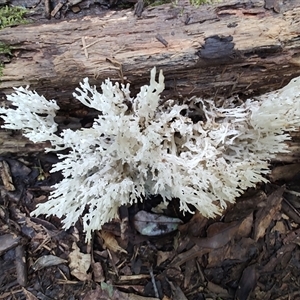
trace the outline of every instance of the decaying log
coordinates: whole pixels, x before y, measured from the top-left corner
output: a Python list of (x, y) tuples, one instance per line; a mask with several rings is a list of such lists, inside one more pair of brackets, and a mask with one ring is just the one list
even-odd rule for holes
[[(110, 11), (101, 16), (91, 16), (81, 19), (42, 24), (34, 24), (12, 28), (7, 28), (0, 31), (0, 41), (11, 46), (13, 55), (11, 61), (5, 65), (0, 83), (0, 89), (5, 93), (11, 92), (13, 86), (29, 85), (48, 98), (58, 99), (62, 110), (81, 109), (72, 98), (72, 91), (84, 77), (89, 77), (92, 84), (98, 85), (108, 77), (125, 83), (129, 82), (133, 90), (137, 91), (141, 85), (148, 83), (150, 70), (155, 66), (164, 71), (166, 87), (164, 94), (166, 98), (179, 98), (195, 95), (206, 97), (227, 97), (233, 94), (242, 94), (248, 96), (254, 93), (258, 94), (279, 88), (285, 84), (292, 78), (300, 75), (300, 2), (296, 0), (286, 1), (279, 7), (277, 1), (267, 0), (227, 0), (211, 6), (205, 5), (197, 8), (190, 6), (187, 0), (180, 0), (175, 4), (168, 4), (152, 8), (146, 8), (140, 17), (135, 16), (133, 10), (117, 11)], [(2, 149), (0, 153), (6, 153), (14, 150)], [(3, 146), (6, 139), (1, 137)], [(29, 151), (38, 150), (34, 147)]]
[(144, 10), (140, 18), (135, 16), (133, 10), (107, 12), (104, 16), (90, 16), (83, 19), (44, 24), (36, 24), (13, 28), (7, 28), (0, 31), (0, 41), (10, 45), (14, 48), (14, 56), (10, 63), (5, 65), (4, 73), (1, 79), (0, 88), (7, 90), (13, 86), (30, 85), (44, 94), (51, 93), (56, 96), (61, 93), (71, 95), (73, 88), (86, 76), (90, 77), (95, 84), (99, 84), (102, 80), (109, 77), (113, 79), (131, 83), (135, 88), (148, 82), (150, 69), (155, 66), (163, 70), (166, 77), (167, 95), (188, 96), (193, 95), (210, 96), (237, 93), (264, 92), (281, 86), (291, 78), (300, 74), (300, 2), (296, 0), (285, 1), (275, 12), (271, 5), (271, 1), (267, 1), (267, 10), (264, 0), (227, 0), (213, 6), (201, 6), (197, 8), (190, 6), (186, 0), (179, 0), (177, 4), (168, 4)]

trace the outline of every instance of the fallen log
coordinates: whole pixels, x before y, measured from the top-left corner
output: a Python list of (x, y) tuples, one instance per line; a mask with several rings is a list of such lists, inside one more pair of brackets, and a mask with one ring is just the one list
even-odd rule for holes
[(90, 16), (82, 19), (43, 24), (35, 24), (13, 28), (7, 28), (0, 31), (0, 41), (13, 47), (13, 59), (5, 66), (1, 80), (0, 87), (6, 91), (14, 86), (30, 85), (42, 94), (47, 94), (53, 89), (52, 95), (58, 96), (64, 91), (70, 96), (73, 89), (83, 77), (90, 77), (96, 85), (107, 78), (131, 83), (135, 88), (148, 82), (150, 68), (154, 66), (163, 69), (166, 77), (167, 95), (187, 96), (194, 95), (207, 96), (220, 95), (225, 96), (235, 93), (250, 93), (254, 91), (260, 93), (280, 87), (294, 77), (300, 74), (300, 1), (289, 1), (282, 5), (279, 11), (275, 12), (269, 2), (267, 7), (264, 0), (248, 1), (227, 0), (212, 6), (193, 7), (186, 1), (180, 1), (176, 4), (169, 4), (146, 9), (139, 18), (135, 16), (133, 10), (107, 12), (104, 16)]
[[(81, 19), (42, 24), (34, 24), (0, 30), (0, 41), (11, 47), (13, 56), (5, 66), (0, 84), (0, 89), (5, 93), (11, 92), (14, 86), (29, 85), (47, 98), (57, 98), (62, 111), (68, 111), (68, 115), (79, 117), (88, 113), (80, 111), (81, 107), (72, 97), (73, 90), (84, 77), (89, 77), (92, 84), (98, 85), (107, 78), (131, 84), (132, 90), (138, 90), (140, 86), (148, 82), (150, 69), (154, 66), (164, 71), (166, 87), (163, 97), (179, 99), (195, 95), (203, 97), (228, 97), (235, 94), (248, 96), (262, 93), (279, 88), (285, 84), (292, 78), (300, 75), (300, 2), (294, 0), (278, 6), (276, 1), (267, 0), (243, 1), (229, 0), (210, 6), (192, 7), (186, 0), (181, 0), (174, 4), (169, 4), (145, 9), (140, 17), (134, 16), (134, 10), (110, 11), (102, 16), (91, 16)], [(3, 149), (4, 141), (0, 153), (15, 152), (13, 148)], [(37, 146), (31, 147), (27, 144), (28, 151), (37, 151)]]

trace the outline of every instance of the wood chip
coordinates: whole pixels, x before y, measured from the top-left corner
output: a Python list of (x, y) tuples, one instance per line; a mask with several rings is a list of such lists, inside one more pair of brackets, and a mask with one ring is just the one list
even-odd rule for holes
[(19, 245), (18, 247), (17, 245), (15, 252), (15, 257), (17, 278), (17, 282), (18, 282), (20, 286), (25, 287), (27, 284), (27, 269), (25, 253), (24, 247), (23, 245)]
[(0, 161), (0, 175), (4, 186), (7, 191), (15, 191), (15, 187), (14, 187), (12, 178), (9, 165), (8, 164), (6, 161)]
[(54, 17), (55, 17), (55, 16), (60, 10), (64, 4), (60, 2), (59, 2), (51, 12), (51, 16)]
[(0, 255), (1, 255), (7, 251), (17, 246), (21, 238), (13, 235), (14, 234), (5, 234), (0, 236)]
[(281, 207), (282, 197), (283, 193), (285, 189), (285, 186), (279, 188), (274, 192), (267, 198), (266, 206), (262, 208), (257, 212), (255, 224), (254, 229), (254, 240), (257, 241), (264, 236), (266, 231), (274, 217), (276, 213), (278, 213)]

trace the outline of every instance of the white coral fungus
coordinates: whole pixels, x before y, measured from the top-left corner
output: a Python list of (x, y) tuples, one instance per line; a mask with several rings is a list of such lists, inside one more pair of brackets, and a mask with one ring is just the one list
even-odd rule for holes
[[(143, 86), (135, 98), (130, 97), (129, 86), (120, 85), (107, 80), (101, 85), (102, 93), (89, 85), (88, 79), (84, 79), (73, 96), (85, 105), (99, 111), (99, 117), (95, 119), (92, 127), (75, 131), (68, 129), (59, 134), (54, 120), (55, 112), (59, 108), (54, 100), (49, 101), (33, 92), (23, 88), (17, 88), (15, 93), (7, 97), (17, 109), (1, 108), (0, 113), (5, 122), (3, 127), (13, 129), (23, 129), (24, 135), (34, 142), (50, 141), (53, 147), (51, 151), (66, 149), (65, 154), (58, 154), (60, 160), (51, 171), (61, 171), (64, 176), (63, 180), (55, 185), (48, 202), (38, 205), (33, 215), (47, 214), (63, 217), (64, 228), (70, 228), (83, 214), (83, 223), (87, 241), (91, 239), (91, 232), (117, 216), (118, 208), (124, 204), (131, 204), (150, 195), (160, 194), (165, 201), (174, 198), (180, 198), (180, 210), (190, 211), (190, 204), (199, 210), (204, 216), (211, 217), (221, 213), (227, 202), (232, 202), (247, 188), (266, 180), (262, 175), (268, 173), (268, 161), (280, 153), (289, 151), (284, 141), (291, 139), (287, 132), (296, 130), (299, 125), (300, 111), (300, 78), (293, 80), (282, 90), (264, 95), (258, 100), (248, 100), (239, 107), (216, 107), (213, 102), (195, 98), (190, 99), (188, 104), (178, 105), (173, 99), (161, 104), (160, 94), (164, 88), (164, 77), (160, 71), (158, 82), (155, 81), (155, 67), (151, 72), (150, 86)], [(188, 112), (192, 107), (203, 116), (202, 120), (193, 121)]]

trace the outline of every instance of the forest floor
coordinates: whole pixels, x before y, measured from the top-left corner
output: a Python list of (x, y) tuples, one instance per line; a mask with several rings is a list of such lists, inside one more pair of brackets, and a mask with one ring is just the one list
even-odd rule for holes
[[(94, 233), (91, 244), (86, 244), (81, 221), (65, 232), (60, 221), (57, 217), (43, 217), (35, 218), (30, 216), (37, 203), (47, 201), (52, 185), (61, 180), (61, 175), (49, 172), (58, 158), (53, 155), (41, 154), (37, 156), (17, 157), (0, 157), (0, 299), (83, 299), (144, 300), (158, 299), (191, 300), (214, 299), (300, 299), (300, 163), (296, 161), (286, 165), (278, 163), (272, 165), (272, 171), (268, 178), (270, 182), (249, 190), (232, 205), (227, 208), (223, 216), (215, 220), (203, 218), (197, 211), (192, 215), (179, 213), (179, 203), (174, 198), (163, 212), (166, 216), (183, 220), (176, 231), (152, 237), (139, 234), (136, 229), (136, 212), (143, 210), (150, 213), (162, 200), (158, 197), (121, 210), (122, 220), (116, 220), (104, 226), (103, 230)], [(84, 1), (69, 1), (69, 3), (79, 2), (73, 6), (61, 5), (58, 10), (59, 1), (25, 1), (11, 0), (12, 5), (25, 5), (31, 10), (30, 17), (33, 22), (58, 22), (67, 18), (78, 18), (90, 14), (102, 16), (109, 9), (134, 9), (134, 3), (114, 3), (114, 0)], [(159, 228), (166, 228), (174, 219), (156, 221)], [(57, 14), (53, 13), (54, 8), (58, 9)]]

